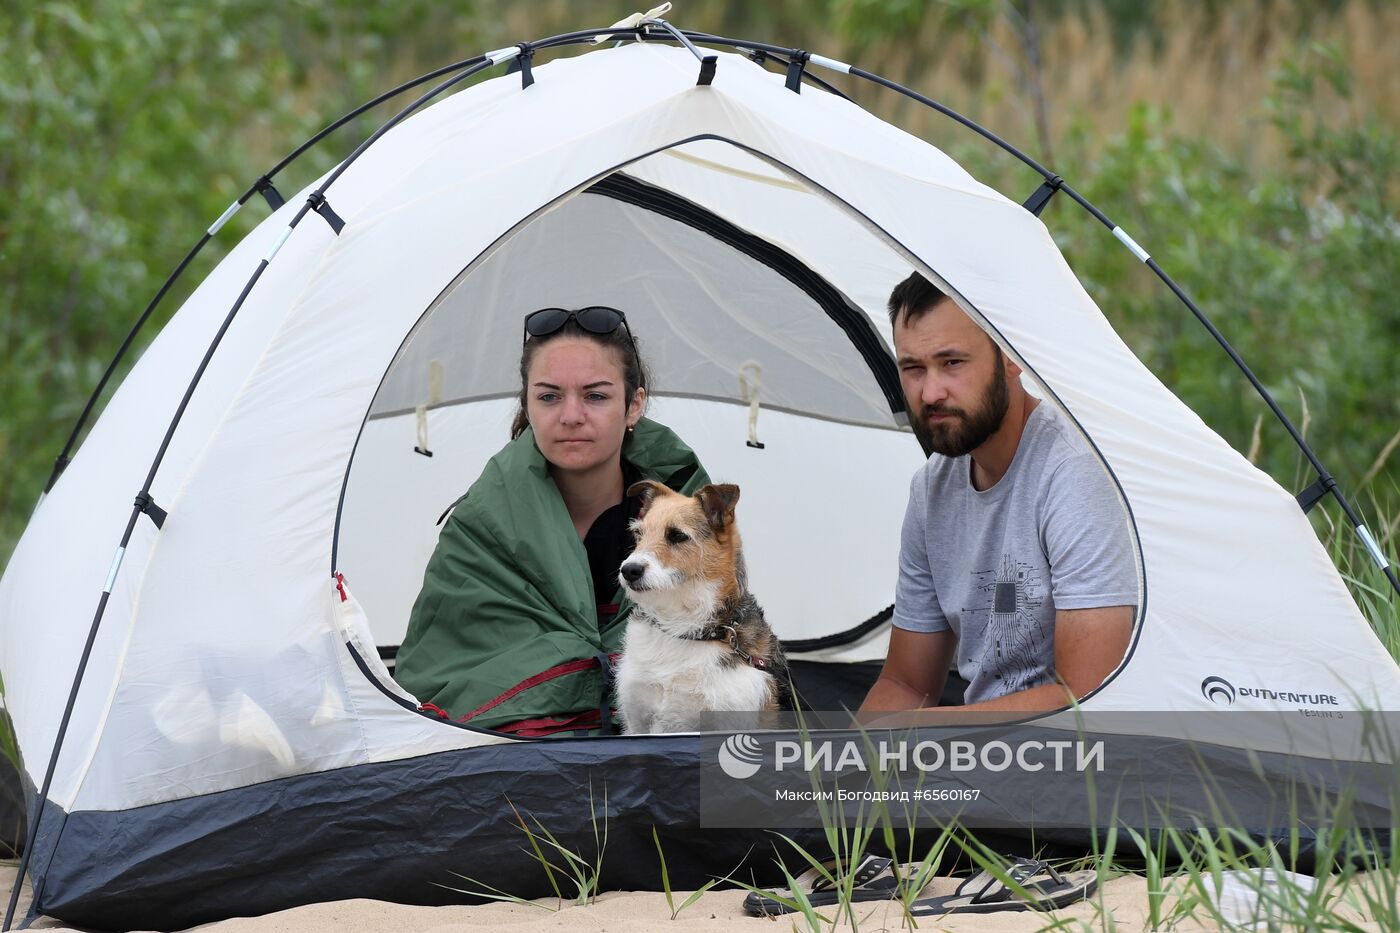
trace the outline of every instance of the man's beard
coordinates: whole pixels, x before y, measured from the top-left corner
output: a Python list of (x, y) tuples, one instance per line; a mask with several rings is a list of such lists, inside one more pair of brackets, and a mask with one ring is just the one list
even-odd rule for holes
[[(911, 426), (926, 451), (952, 458), (963, 456), (980, 446), (1000, 427), (1007, 411), (1009, 403), (1003, 358), (998, 352), (994, 375), (989, 385), (982, 394), (979, 408), (970, 414), (963, 410), (945, 406), (930, 408), (919, 404)], [(954, 416), (936, 423), (928, 421), (933, 412)]]

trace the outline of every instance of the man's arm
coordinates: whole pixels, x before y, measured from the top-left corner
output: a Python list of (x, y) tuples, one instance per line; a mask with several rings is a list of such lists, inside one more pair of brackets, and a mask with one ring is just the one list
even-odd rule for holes
[(945, 684), (950, 662), (957, 642), (952, 630), (919, 633), (892, 626), (887, 658), (879, 677), (861, 706), (861, 713), (914, 710), (937, 703)]
[(1057, 611), (1055, 625), (1055, 669), (1057, 681), (963, 707), (943, 708), (939, 712), (966, 710), (977, 711), (1038, 712), (1057, 710), (1076, 702), (1098, 687), (1121, 662), (1129, 646), (1135, 609), (1132, 605)]

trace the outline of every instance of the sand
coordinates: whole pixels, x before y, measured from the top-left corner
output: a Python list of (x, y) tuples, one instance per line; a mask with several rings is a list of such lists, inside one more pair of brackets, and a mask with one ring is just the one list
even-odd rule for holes
[[(591, 933), (640, 933), (644, 931), (786, 931), (808, 929), (800, 916), (772, 919), (747, 917), (742, 908), (745, 891), (708, 891), (672, 921), (664, 893), (651, 892), (608, 892), (587, 905), (560, 904), (551, 898), (525, 905), (498, 903), (474, 906), (416, 907), (361, 899), (309, 905), (257, 917), (232, 919), (192, 928), (213, 933), (341, 933), (346, 930), (387, 930), (420, 933), (455, 933), (469, 931), (585, 931)], [(1112, 929), (1118, 933), (1141, 933), (1148, 930), (1148, 884), (1142, 876), (1127, 875), (1110, 879), (1093, 899), (1053, 913), (1003, 912), (985, 915), (960, 914), (920, 920), (918, 930), (954, 933), (1033, 933), (1062, 922), (1056, 929), (1079, 931)], [(858, 908), (859, 929), (871, 933), (909, 929), (898, 907), (887, 902)], [(1384, 927), (1343, 906), (1337, 912), (1356, 924), (1355, 929), (1383, 933)], [(1182, 933), (1219, 928), (1187, 919), (1171, 927)], [(951, 893), (956, 879), (935, 879), (927, 894)], [(7, 898), (12, 886), (15, 870), (13, 863), (0, 869)], [(31, 929), (58, 930), (73, 929), (46, 917)], [(18, 917), (22, 917), (28, 901), (26, 884)], [(675, 893), (675, 904), (683, 903), (688, 894)], [(1103, 914), (1113, 917), (1109, 928)], [(844, 922), (836, 929), (850, 929)]]

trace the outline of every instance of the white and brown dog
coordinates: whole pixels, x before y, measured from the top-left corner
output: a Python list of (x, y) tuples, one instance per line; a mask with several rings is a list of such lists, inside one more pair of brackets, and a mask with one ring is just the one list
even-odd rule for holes
[(791, 707), (789, 674), (781, 646), (747, 587), (739, 535), (733, 519), (740, 488), (733, 485), (706, 485), (689, 498), (659, 483), (645, 480), (630, 487), (627, 494), (642, 496), (646, 511), (633, 525), (638, 542), (631, 556), (621, 566), (619, 578), (634, 603), (617, 672), (619, 708), (628, 734), (697, 730), (703, 713), (726, 711), (770, 712)]

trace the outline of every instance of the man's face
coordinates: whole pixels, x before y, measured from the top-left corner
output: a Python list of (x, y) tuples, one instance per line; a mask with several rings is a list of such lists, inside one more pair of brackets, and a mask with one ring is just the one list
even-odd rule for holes
[(930, 310), (911, 320), (901, 317), (894, 326), (896, 358), (914, 432), (928, 450), (950, 457), (964, 456), (982, 445), (1001, 425), (1008, 407), (1007, 372), (1001, 351), (981, 329), (951, 300), (943, 299)]

